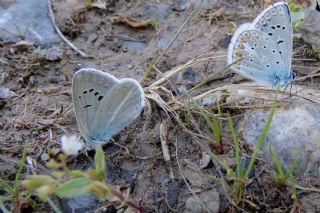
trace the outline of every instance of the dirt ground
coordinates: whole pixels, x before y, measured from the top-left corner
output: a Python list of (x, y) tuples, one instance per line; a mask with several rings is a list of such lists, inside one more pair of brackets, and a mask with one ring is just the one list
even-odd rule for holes
[[(78, 69), (85, 67), (93, 67), (110, 73), (119, 78), (130, 77), (141, 81), (142, 86), (146, 87), (163, 76), (149, 66), (153, 63), (167, 46), (194, 8), (195, 4), (180, 11), (178, 3), (164, 0), (138, 1), (121, 0), (109, 2), (107, 9), (95, 8), (87, 9), (76, 0), (72, 1), (66, 6), (64, 0), (55, 0), (54, 5), (55, 16), (58, 27), (75, 46), (92, 57), (87, 58), (81, 57), (63, 43), (57, 47), (63, 52), (60, 60), (50, 61), (35, 53), (37, 47), (32, 45), (20, 45), (0, 41), (0, 57), (7, 61), (0, 68), (6, 72), (1, 78), (3, 85), (18, 95), (12, 99), (0, 99), (0, 172), (3, 179), (13, 179), (25, 144), (29, 149), (29, 156), (40, 165), (44, 165), (49, 156), (56, 156), (59, 151), (59, 139), (64, 134), (79, 134), (72, 105), (71, 88), (71, 78)], [(217, 176), (221, 170), (212, 163), (202, 170), (199, 165), (203, 150), (198, 144), (201, 143), (226, 161), (230, 166), (234, 166), (234, 146), (227, 123), (223, 123), (223, 150), (219, 152), (209, 141), (197, 141), (177, 124), (174, 118), (170, 118), (156, 102), (150, 100), (152, 112), (145, 109), (141, 116), (113, 139), (119, 145), (109, 144), (103, 146), (107, 157), (106, 162), (108, 166), (107, 180), (125, 189), (132, 187), (132, 199), (145, 206), (147, 212), (184, 212), (187, 199), (192, 196), (191, 190), (197, 194), (211, 190), (218, 191), (220, 198), (219, 212), (241, 212), (229, 202), (230, 196), (226, 194), (222, 185), (209, 177), (213, 175)], [(193, 16), (155, 67), (163, 73), (192, 59), (203, 54), (212, 55), (218, 58), (195, 64), (192, 69), (196, 79), (190, 81), (181, 73), (169, 78), (176, 89), (190, 88), (206, 79), (209, 75), (226, 67), (226, 51), (233, 33), (239, 24), (252, 21), (271, 1), (247, 1), (235, 2), (229, 1), (210, 1)], [(290, 188), (278, 185), (272, 177), (272, 169), (264, 162), (258, 161), (255, 166), (254, 175), (246, 186), (245, 197), (248, 202), (241, 203), (239, 207), (248, 212), (299, 212), (300, 208), (305, 212), (311, 207), (319, 212), (319, 194), (303, 191), (296, 192), (301, 205), (297, 207), (291, 198)], [(294, 46), (294, 58), (311, 60), (293, 60), (295, 71), (302, 77), (310, 71), (304, 67), (315, 67), (319, 64), (309, 45), (295, 37)], [(226, 71), (202, 87), (197, 93), (223, 85), (243, 81), (238, 75)], [(168, 139), (171, 158), (170, 164), (165, 162), (162, 155), (159, 132), (161, 122), (166, 122), (168, 127)], [(121, 15), (132, 17), (140, 21), (149, 19), (154, 21), (153, 26), (137, 27), (130, 26), (121, 20)], [(69, 162), (77, 168), (87, 168), (87, 157), (82, 154)], [(311, 178), (297, 179), (298, 184), (316, 187), (320, 185), (319, 180)], [(234, 116), (244, 114), (244, 109), (230, 109), (226, 106), (222, 108), (223, 116), (229, 110)], [(195, 115), (201, 129), (213, 138), (209, 128), (203, 120)], [(311, 85), (309, 78), (298, 84), (309, 84), (313, 87), (319, 87), (319, 79), (314, 78)], [(240, 140), (243, 152), (250, 154), (251, 150)], [(185, 112), (177, 109), (178, 115), (184, 118)], [(237, 123), (242, 117), (237, 116), (233, 122)], [(98, 206), (109, 206), (105, 201)], [(49, 53), (53, 50), (49, 47), (45, 51)], [(166, 85), (167, 90), (174, 90), (170, 86)], [(150, 68), (150, 74), (143, 77)], [(226, 176), (225, 171), (221, 173)]]

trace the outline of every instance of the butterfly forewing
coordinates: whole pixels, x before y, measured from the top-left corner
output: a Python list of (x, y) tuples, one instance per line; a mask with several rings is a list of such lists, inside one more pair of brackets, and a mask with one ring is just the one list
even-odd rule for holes
[(264, 13), (257, 17), (253, 24), (255, 29), (264, 33), (270, 37), (274, 41), (278, 51), (281, 53), (281, 56), (287, 68), (288, 72), (292, 71), (291, 70), (291, 65), (292, 43), (292, 39), (293, 31), (290, 14), (289, 9), (287, 4), (283, 2), (279, 2), (274, 5)]
[(113, 87), (107, 96), (103, 98), (97, 110), (94, 120), (90, 129), (91, 134), (91, 138), (95, 140), (97, 144), (98, 143), (103, 143), (108, 140), (126, 126), (135, 120), (141, 112), (143, 108), (144, 101), (143, 90), (139, 84), (135, 81), (131, 79), (122, 79), (120, 83)]
[(86, 141), (90, 141), (90, 126), (91, 126), (101, 101), (107, 94), (115, 85), (117, 80), (112, 76), (106, 73), (101, 72), (94, 69), (82, 69), (76, 73), (73, 78), (72, 89), (73, 100), (76, 117), (80, 132)]

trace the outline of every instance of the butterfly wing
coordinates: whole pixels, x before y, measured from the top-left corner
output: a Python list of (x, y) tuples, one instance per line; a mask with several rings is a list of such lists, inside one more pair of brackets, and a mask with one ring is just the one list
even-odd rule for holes
[(274, 42), (269, 38), (265, 35), (258, 31), (252, 30), (247, 30), (246, 26), (238, 28), (240, 29), (236, 32), (237, 36), (231, 43), (230, 46), (231, 50), (229, 50), (231, 54), (229, 59), (229, 63), (236, 62), (232, 67), (234, 71), (248, 78), (266, 84), (270, 84), (275, 85), (282, 79), (279, 79), (278, 73), (284, 72), (287, 69), (285, 65), (283, 60), (281, 60), (281, 54), (278, 52)]
[(111, 89), (117, 83), (117, 79), (113, 77), (113, 76), (98, 70), (89, 68), (85, 68), (80, 70), (74, 75), (72, 83), (72, 95), (75, 113), (78, 126), (82, 136), (84, 137), (86, 141), (91, 141), (91, 135), (90, 126), (91, 126), (101, 101), (107, 94)]
[[(273, 5), (264, 10), (256, 19), (252, 24), (248, 23), (240, 26), (234, 34), (228, 49), (228, 64), (236, 63), (231, 68), (236, 72), (245, 76), (253, 80), (274, 86), (278, 84), (286, 84), (292, 79), (291, 70), (292, 35), (292, 29), (288, 7), (285, 3), (281, 2)], [(276, 23), (279, 18), (281, 24)]]
[(287, 68), (288, 72), (291, 72), (291, 60), (293, 37), (293, 30), (292, 26), (290, 13), (288, 5), (284, 2), (278, 2), (268, 8), (262, 13), (257, 17), (253, 23), (253, 28), (258, 31), (262, 32), (268, 36), (275, 41), (278, 52), (282, 52), (281, 56)]
[(140, 114), (143, 108), (144, 104), (144, 93), (142, 88), (139, 83), (132, 79), (121, 79), (117, 85), (112, 88), (108, 95), (105, 95), (100, 104), (98, 108), (90, 129), (91, 135), (95, 142), (96, 143), (104, 143), (110, 139), (114, 135), (118, 133), (126, 126), (135, 120)]

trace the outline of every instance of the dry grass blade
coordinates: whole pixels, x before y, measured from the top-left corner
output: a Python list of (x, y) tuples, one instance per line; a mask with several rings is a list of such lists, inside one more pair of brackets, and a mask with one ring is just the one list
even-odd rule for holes
[(153, 83), (149, 86), (148, 85), (147, 89), (153, 89), (153, 88), (158, 86), (161, 85), (167, 81), (167, 79), (176, 74), (184, 70), (189, 67), (196, 65), (196, 64), (210, 61), (220, 59), (225, 59), (225, 54), (221, 54), (221, 55), (214, 56), (202, 55), (198, 57), (192, 59), (186, 63), (182, 65), (180, 65), (166, 72), (162, 78)]

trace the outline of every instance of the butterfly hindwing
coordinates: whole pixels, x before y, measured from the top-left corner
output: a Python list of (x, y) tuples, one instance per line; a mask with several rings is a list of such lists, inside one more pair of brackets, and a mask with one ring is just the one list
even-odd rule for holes
[(143, 108), (144, 102), (144, 95), (142, 87), (135, 80), (131, 79), (121, 79), (118, 84), (111, 89), (108, 95), (103, 98), (99, 106), (93, 121), (90, 129), (91, 135), (96, 141), (98, 143), (103, 143), (103, 141), (109, 140), (112, 136), (116, 134), (122, 129), (129, 124), (135, 120), (141, 112)]
[(90, 141), (91, 135), (90, 129), (98, 108), (103, 98), (115, 85), (117, 81), (114, 77), (106, 73), (93, 69), (89, 68), (85, 68), (80, 70), (74, 75), (72, 85), (72, 94), (73, 98), (74, 108), (79, 129), (82, 135), (86, 141)]

